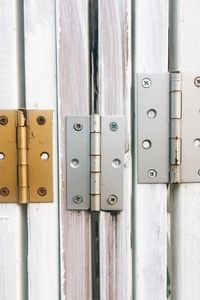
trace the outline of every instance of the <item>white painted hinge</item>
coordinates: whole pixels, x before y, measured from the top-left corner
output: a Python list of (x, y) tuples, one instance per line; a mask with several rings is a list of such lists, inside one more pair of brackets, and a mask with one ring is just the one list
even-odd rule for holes
[(138, 114), (137, 112), (138, 124), (138, 183), (163, 183), (200, 182), (200, 88), (200, 76), (193, 74), (187, 74), (179, 72), (172, 73), (150, 74), (138, 74), (137, 94)]
[(112, 116), (107, 116), (103, 117), (95, 113), (94, 115), (86, 117), (72, 117), (70, 116), (66, 118), (66, 147), (67, 151), (66, 155), (67, 165), (67, 209), (86, 210), (90, 209), (93, 211), (106, 210), (110, 211), (123, 209), (123, 192), (124, 186), (123, 182), (124, 178), (123, 172), (124, 166), (124, 132), (125, 126), (124, 121), (124, 117)]

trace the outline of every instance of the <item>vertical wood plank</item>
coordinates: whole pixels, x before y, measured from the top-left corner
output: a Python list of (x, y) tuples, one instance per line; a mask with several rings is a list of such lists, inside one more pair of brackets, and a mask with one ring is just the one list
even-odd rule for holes
[[(0, 299), (13, 300), (11, 299), (21, 300), (24, 296), (24, 292), (25, 272), (24, 274), (26, 262), (24, 261), (26, 244), (26, 240), (23, 235), (24, 210), (17, 204), (1, 204), (0, 207)], [(0, 109), (17, 109), (20, 104), (23, 93), (18, 85), (21, 79), (23, 80), (23, 66), (22, 69), (22, 74), (20, 74), (19, 64), (20, 50), (19, 38), (21, 29), (19, 24), (20, 6), (20, 1), (11, 0), (13, 1), (1, 0), (0, 19), (0, 34), (1, 38), (0, 43)]]
[(60, 300), (59, 291), (59, 233), (58, 220), (59, 216), (58, 203), (58, 184), (57, 141), (57, 122), (56, 113), (57, 109), (56, 88), (56, 49), (55, 22), (56, 12), (54, 0), (35, 1), (25, 0), (24, 5), (25, 33), (25, 67), (26, 89), (26, 107), (29, 109), (50, 109), (54, 110), (53, 130), (54, 140), (53, 138), (54, 152), (53, 165), (54, 173), (54, 203), (46, 204), (32, 204), (28, 205), (28, 294), (28, 300), (42, 300), (46, 299), (51, 300)]
[(131, 37), (131, 24), (130, 20), (131, 14), (131, 1), (127, 0), (112, 1), (104, 0), (99, 2), (99, 98), (102, 115), (124, 115), (126, 119), (125, 165), (124, 192), (124, 210), (116, 214), (112, 214), (105, 212), (100, 212), (100, 287), (101, 299), (131, 299), (132, 280), (131, 255), (131, 162), (131, 154), (130, 150), (131, 146), (130, 133), (130, 111), (131, 59), (131, 51), (130, 47)]
[[(173, 277), (172, 288), (172, 300), (182, 300), (191, 299), (195, 300), (199, 299), (200, 291), (200, 287), (199, 283), (200, 279), (200, 230), (200, 184), (182, 184), (172, 186), (171, 191), (171, 216), (172, 222), (171, 230), (172, 252), (172, 273)], [(171, 17), (170, 29), (171, 41), (170, 70), (178, 70), (182, 72), (195, 73), (199, 74), (200, 66), (200, 39), (199, 32), (200, 20), (199, 16), (200, 12), (200, 2), (197, 0), (190, 1), (184, 0), (178, 0), (171, 3)]]
[[(144, 184), (135, 184), (134, 217), (135, 247), (134, 251), (135, 279), (134, 293), (137, 300), (153, 300), (157, 299), (162, 300), (166, 299), (166, 293), (167, 289), (166, 285), (167, 281), (166, 277), (167, 271), (167, 186), (163, 184), (146, 185)], [(135, 73), (141, 73), (145, 72), (154, 73), (167, 72), (168, 64), (168, 1), (164, 0), (149, 1), (147, 0), (135, 0), (135, 49), (134, 53), (135, 63)]]
[(89, 115), (89, 44), (88, 37), (89, 33), (88, 22), (88, 0), (59, 0), (57, 10), (57, 33), (58, 71), (59, 117), (59, 125), (60, 142), (59, 147), (60, 163), (61, 217), (62, 228), (61, 237), (62, 265), (62, 285), (63, 299), (84, 300), (88, 300), (92, 299), (91, 268), (91, 228), (90, 212), (67, 211), (66, 206), (66, 165), (65, 126), (65, 117), (68, 115), (76, 116), (77, 115)]

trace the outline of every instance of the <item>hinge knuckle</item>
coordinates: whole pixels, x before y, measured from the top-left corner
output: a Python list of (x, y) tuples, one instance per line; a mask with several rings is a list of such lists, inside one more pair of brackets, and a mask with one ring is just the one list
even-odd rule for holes
[(90, 179), (91, 177), (90, 184), (91, 206), (91, 210), (98, 211), (100, 210), (101, 192), (101, 173), (100, 175), (101, 169), (101, 120), (100, 115), (95, 114), (91, 116), (91, 120), (90, 147)]
[(17, 116), (18, 114), (17, 125), (17, 139), (18, 159), (18, 168), (17, 166), (18, 174), (18, 200), (20, 204), (24, 204), (28, 203), (28, 167), (27, 150), (28, 146), (27, 145), (27, 129), (26, 125), (27, 121), (26, 118), (26, 114), (23, 109), (23, 111), (19, 110)]
[(172, 183), (176, 183), (180, 182), (181, 175), (180, 173), (181, 169), (179, 165), (181, 164), (181, 132), (182, 104), (182, 94), (181, 89), (182, 83), (181, 78), (181, 73), (179, 72), (175, 72), (170, 74), (170, 140), (169, 138), (170, 144), (170, 182)]

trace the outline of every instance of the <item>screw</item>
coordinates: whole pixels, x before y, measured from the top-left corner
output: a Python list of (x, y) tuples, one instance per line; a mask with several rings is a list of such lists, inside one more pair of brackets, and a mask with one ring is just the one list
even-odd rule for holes
[(145, 88), (149, 88), (150, 87), (152, 82), (151, 83), (151, 79), (147, 78), (144, 78), (142, 81), (142, 86)]
[(0, 116), (0, 124), (2, 125), (6, 125), (8, 122), (8, 118), (5, 116)]
[(73, 197), (73, 202), (76, 202), (74, 203), (79, 204), (83, 202), (83, 197), (81, 195), (77, 195)]
[(194, 80), (194, 83), (199, 89), (200, 85), (200, 77), (196, 77)]
[(4, 187), (0, 189), (0, 195), (4, 197), (5, 197), (9, 195), (9, 189), (5, 187)]
[(198, 171), (198, 175), (200, 176), (200, 168)]
[(38, 116), (37, 119), (37, 123), (40, 125), (44, 125), (46, 122), (46, 118), (43, 116)]
[(43, 197), (44, 196), (47, 194), (47, 189), (44, 187), (40, 187), (39, 189), (38, 187), (37, 193), (41, 196)]
[(83, 125), (80, 123), (78, 122), (73, 125), (75, 126), (73, 126), (76, 131), (81, 131), (83, 129)]
[(156, 178), (157, 177), (157, 173), (156, 170), (150, 169), (148, 172), (148, 177), (151, 178)]
[(108, 198), (108, 203), (111, 205), (115, 205), (117, 203), (118, 199), (119, 198), (115, 195), (110, 195)]
[(112, 121), (109, 125), (111, 131), (117, 131), (118, 129), (118, 124), (117, 123), (113, 121), (113, 123)]

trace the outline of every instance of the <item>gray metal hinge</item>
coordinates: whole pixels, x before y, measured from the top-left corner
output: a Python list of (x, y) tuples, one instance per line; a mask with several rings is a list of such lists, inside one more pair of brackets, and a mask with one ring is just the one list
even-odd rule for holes
[(70, 116), (66, 118), (66, 147), (67, 151), (66, 155), (67, 167), (67, 208), (74, 210), (88, 210), (97, 211), (102, 210), (111, 211), (123, 209), (123, 202), (124, 176), (123, 172), (124, 166), (124, 144), (125, 128), (124, 117), (114, 116), (107, 116), (103, 117), (97, 114), (84, 117), (72, 117)]
[(138, 131), (138, 183), (165, 183), (200, 182), (200, 76), (193, 74), (189, 74), (177, 72), (172, 73), (150, 74), (137, 74), (137, 81)]

